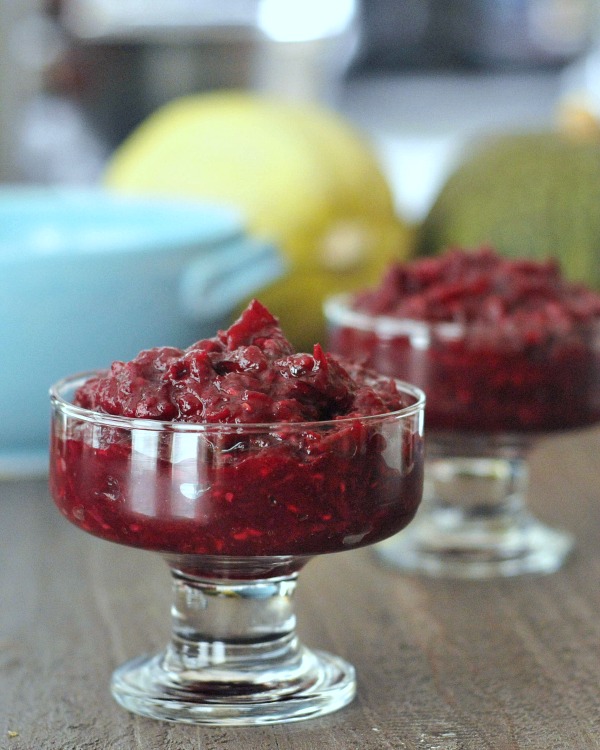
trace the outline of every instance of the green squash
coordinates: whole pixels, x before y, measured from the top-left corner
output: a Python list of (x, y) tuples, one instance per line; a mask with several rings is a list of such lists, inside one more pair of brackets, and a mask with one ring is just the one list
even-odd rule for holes
[(600, 289), (600, 140), (570, 137), (557, 132), (503, 135), (480, 142), (449, 177), (420, 228), (417, 239), (417, 253), (434, 254), (449, 246), (475, 247), (486, 243), (507, 256), (543, 259), (552, 257), (557, 259), (567, 277)]

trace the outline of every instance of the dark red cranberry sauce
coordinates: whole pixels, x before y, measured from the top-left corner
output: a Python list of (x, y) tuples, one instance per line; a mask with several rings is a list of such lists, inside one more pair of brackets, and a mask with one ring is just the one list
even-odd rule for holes
[(198, 342), (184, 351), (167, 347), (143, 351), (130, 362), (115, 362), (107, 375), (91, 378), (80, 388), (75, 397), (76, 404), (95, 411), (121, 416), (196, 423), (256, 423), (323, 421), (342, 417), (381, 414), (407, 406), (406, 395), (399, 392), (388, 378), (375, 378), (350, 362), (340, 363), (316, 345), (312, 354), (295, 352), (281, 331), (277, 319), (255, 299), (229, 330), (219, 332), (216, 337)]
[(384, 374), (410, 380), (427, 391), (427, 422), (429, 429), (492, 432), (549, 431), (583, 426), (600, 420), (600, 295), (584, 286), (566, 281), (555, 262), (507, 259), (488, 248), (471, 251), (451, 249), (441, 255), (392, 266), (377, 288), (360, 292), (351, 299), (351, 308), (370, 316), (426, 322), (425, 336), (415, 328), (413, 334), (394, 332), (393, 326), (346, 325), (340, 320), (330, 326), (329, 348), (343, 356), (351, 357)]
[[(393, 380), (373, 375), (359, 366), (343, 364), (316, 346), (312, 355), (294, 353), (273, 316), (255, 301), (229, 330), (184, 351), (166, 347), (143, 352), (130, 363), (114, 363), (109, 373), (90, 379), (78, 391), (74, 403), (102, 414), (206, 424), (205, 433), (104, 426), (71, 417), (72, 422), (55, 420), (52, 443), (51, 488), (57, 505), (67, 518), (88, 532), (116, 542), (179, 555), (271, 556), (282, 555), (306, 556), (352, 548), (378, 541), (400, 530), (412, 519), (420, 502), (423, 476), (423, 442), (419, 416), (364, 420), (359, 417), (387, 413), (415, 403), (415, 398), (398, 390)], [(250, 428), (244, 425), (277, 422), (273, 427)]]

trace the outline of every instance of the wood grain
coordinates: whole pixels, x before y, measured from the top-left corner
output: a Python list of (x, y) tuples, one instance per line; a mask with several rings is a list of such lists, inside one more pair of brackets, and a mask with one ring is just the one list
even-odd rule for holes
[(114, 704), (107, 687), (112, 669), (127, 658), (161, 648), (168, 635), (170, 595), (167, 568), (158, 556), (95, 540), (66, 523), (51, 504), (44, 481), (3, 482), (0, 486), (0, 750), (314, 750), (376, 750), (600, 750), (600, 430), (551, 439), (539, 447), (532, 459), (532, 506), (540, 518), (573, 531), (578, 548), (563, 570), (553, 575), (486, 582), (441, 581), (401, 575), (379, 567), (367, 549), (313, 560), (299, 579), (298, 608), (301, 635), (308, 644), (336, 652), (354, 662), (359, 676), (359, 695), (351, 707), (323, 719), (268, 728), (201, 728), (163, 723), (132, 716)]

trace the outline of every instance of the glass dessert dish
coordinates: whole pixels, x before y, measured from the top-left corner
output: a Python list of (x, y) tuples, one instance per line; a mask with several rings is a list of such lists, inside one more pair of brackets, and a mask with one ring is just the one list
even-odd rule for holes
[[(153, 718), (201, 724), (258, 724), (305, 719), (335, 711), (352, 700), (356, 688), (354, 668), (341, 658), (301, 645), (295, 631), (294, 593), (299, 572), (312, 556), (342, 551), (377, 542), (405, 527), (412, 520), (422, 496), (424, 395), (418, 388), (389, 379), (386, 392), (393, 395), (388, 412), (363, 416), (355, 412), (321, 421), (229, 422), (186, 422), (110, 414), (80, 405), (89, 401), (88, 384), (101, 384), (107, 394), (117, 381), (101, 372), (64, 379), (51, 389), (52, 417), (50, 486), (55, 503), (67, 519), (86, 532), (111, 541), (161, 553), (173, 576), (172, 639), (163, 653), (136, 658), (115, 670), (111, 686), (114, 697), (126, 709)], [(242, 373), (248, 387), (249, 348), (243, 347), (235, 365), (216, 381), (231, 394)], [(164, 357), (172, 355), (174, 377), (181, 378), (182, 358), (173, 350), (152, 354), (161, 389), (166, 388)], [(305, 389), (318, 368), (314, 359), (308, 373), (299, 373), (292, 387)], [(234, 408), (266, 401), (247, 387)], [(206, 343), (184, 356), (185, 361), (207, 362)], [(234, 363), (231, 349), (211, 353), (213, 363)], [(156, 404), (156, 390), (149, 398), (146, 378), (143, 411)], [(298, 359), (273, 360), (281, 368)], [(294, 379), (286, 369), (285, 384)]]
[[(434, 575), (473, 578), (552, 572), (560, 567), (574, 542), (568, 533), (548, 527), (534, 517), (527, 506), (529, 453), (539, 440), (561, 431), (581, 428), (600, 421), (600, 295), (562, 282), (555, 265), (518, 261), (501, 261), (490, 251), (479, 251), (467, 262), (459, 250), (444, 257), (413, 262), (408, 273), (394, 268), (380, 288), (361, 296), (341, 295), (326, 301), (330, 351), (352, 358), (381, 373), (407, 379), (421, 387), (427, 395), (427, 440), (424, 497), (418, 515), (406, 533), (377, 545), (376, 554), (385, 562), (397, 568)], [(428, 283), (416, 284), (414, 277), (437, 278), (443, 264), (455, 264), (453, 283), (444, 282), (428, 292)], [(411, 289), (411, 303), (392, 309), (388, 300), (397, 298), (403, 286)], [(445, 320), (450, 306), (461, 312), (457, 320)], [(439, 320), (418, 319), (401, 313), (406, 312)]]

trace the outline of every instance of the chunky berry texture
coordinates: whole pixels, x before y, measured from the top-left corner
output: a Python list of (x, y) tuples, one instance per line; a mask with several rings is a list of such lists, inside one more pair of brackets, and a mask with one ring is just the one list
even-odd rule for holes
[(600, 319), (600, 295), (582, 285), (565, 280), (556, 261), (513, 260), (502, 257), (489, 247), (473, 251), (450, 249), (443, 255), (390, 266), (379, 287), (356, 294), (353, 307), (371, 314), (436, 322), (457, 322), (472, 325), (494, 324), (499, 335), (505, 335), (524, 344), (538, 342), (545, 337), (558, 336), (581, 323)]
[[(427, 424), (430, 429), (472, 431), (484, 433), (548, 431), (582, 426), (600, 420), (600, 295), (587, 288), (565, 281), (555, 261), (510, 260), (487, 248), (471, 251), (452, 249), (441, 255), (392, 266), (378, 287), (355, 294), (350, 307), (371, 317), (371, 325), (357, 326), (331, 325), (329, 348), (388, 375), (410, 380), (425, 389), (427, 397)], [(412, 337), (408, 333), (377, 332), (374, 322), (383, 318), (424, 322), (421, 330), (417, 327)]]
[[(177, 555), (212, 555), (238, 557), (292, 555), (302, 557), (348, 549), (378, 541), (400, 530), (412, 519), (420, 502), (423, 477), (423, 441), (419, 417), (362, 419), (370, 415), (384, 415), (415, 402), (415, 398), (399, 391), (395, 382), (323, 353), (318, 345), (311, 354), (294, 352), (273, 317), (260, 303), (254, 301), (231, 328), (184, 350), (161, 348), (143, 352), (130, 363), (115, 362), (109, 372), (89, 380), (77, 392), (75, 403), (100, 414), (171, 421), (174, 427), (103, 425), (74, 418), (71, 424), (56, 419), (52, 438), (51, 487), (57, 506), (70, 521), (87, 531), (108, 540)], [(206, 430), (178, 431), (178, 423), (204, 425)]]
[(76, 394), (75, 403), (89, 409), (120, 416), (199, 423), (257, 423), (321, 421), (352, 415), (379, 414), (401, 408), (403, 399), (389, 379), (377, 379), (351, 363), (341, 364), (315, 344), (313, 353), (295, 353), (283, 334), (276, 319), (257, 301), (253, 301), (237, 322), (213, 338), (200, 341), (184, 351), (167, 347), (143, 351), (131, 362), (114, 362), (108, 374), (90, 379)]

